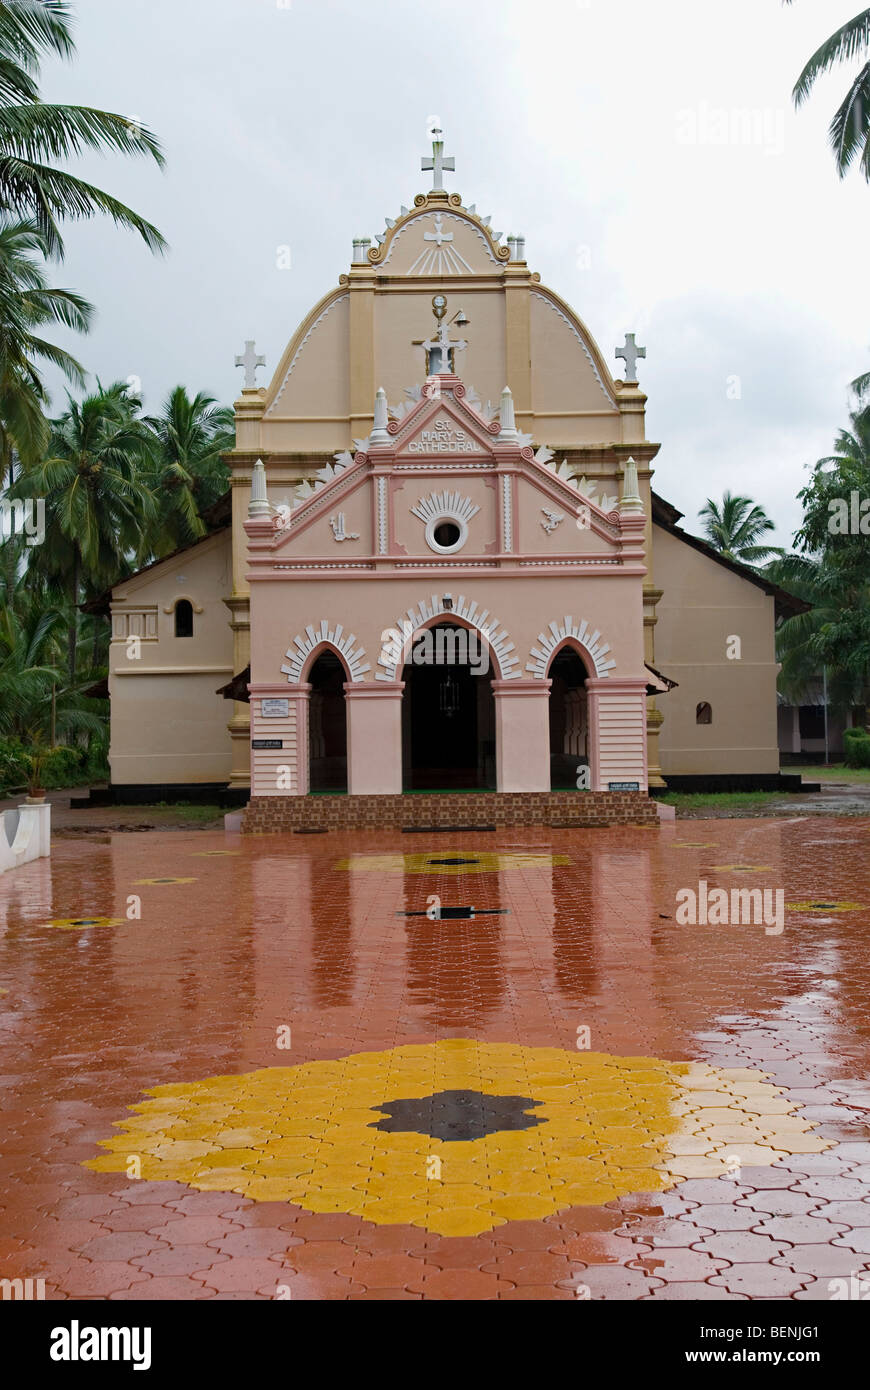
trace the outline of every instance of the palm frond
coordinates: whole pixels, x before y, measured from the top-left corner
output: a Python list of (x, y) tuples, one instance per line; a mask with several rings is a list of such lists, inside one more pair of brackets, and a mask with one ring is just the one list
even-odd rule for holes
[(870, 135), (870, 62), (862, 68), (852, 84), (845, 99), (835, 114), (830, 126), (829, 137), (840, 177), (844, 177), (859, 151), (864, 154), (865, 174), (870, 177), (866, 159), (868, 139)]
[(0, 187), (6, 207), (16, 215), (34, 219), (45, 241), (50, 255), (59, 259), (63, 257), (64, 248), (59, 222), (87, 220), (99, 213), (109, 216), (115, 224), (137, 232), (151, 251), (162, 253), (167, 249), (167, 243), (158, 229), (134, 211), (104, 191), (66, 172), (0, 151)]
[(870, 8), (851, 19), (827, 39), (812, 56), (805, 66), (793, 90), (793, 97), (796, 108), (800, 106), (810, 93), (818, 77), (840, 63), (849, 61), (864, 51), (870, 41)]

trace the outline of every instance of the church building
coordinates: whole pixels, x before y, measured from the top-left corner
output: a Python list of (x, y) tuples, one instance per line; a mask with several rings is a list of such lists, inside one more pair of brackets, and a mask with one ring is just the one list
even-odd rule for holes
[(582, 320), (528, 265), (522, 236), (502, 236), (443, 182), (453, 165), (437, 132), (432, 156), (422, 162), (433, 183), (374, 240), (354, 239), (350, 265), (295, 331), (268, 387), (256, 382), (264, 360), (247, 344), (228, 499), (209, 516), (210, 535), (117, 584), (111, 595), (111, 766), (114, 795), (126, 801), (209, 789), (248, 804), (245, 829), (315, 828), (326, 825), (555, 824), (656, 820), (648, 790), (670, 785), (778, 785), (775, 622), (803, 605), (681, 528), (681, 514), (651, 490), (652, 465), (660, 446), (648, 440), (637, 363), (646, 354), (630, 332), (615, 355), (623, 374), (616, 380)]

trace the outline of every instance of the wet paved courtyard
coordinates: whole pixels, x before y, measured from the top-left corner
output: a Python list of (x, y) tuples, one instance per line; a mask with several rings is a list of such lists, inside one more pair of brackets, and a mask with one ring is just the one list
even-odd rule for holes
[[(832, 1299), (870, 1265), (870, 819), (798, 818), (677, 822), (651, 829), (242, 837), (213, 832), (131, 833), (57, 840), (53, 856), (0, 879), (0, 1278), (43, 1278), (48, 1299)], [(685, 923), (677, 918), (677, 894), (719, 888), (783, 891), (783, 922)]]

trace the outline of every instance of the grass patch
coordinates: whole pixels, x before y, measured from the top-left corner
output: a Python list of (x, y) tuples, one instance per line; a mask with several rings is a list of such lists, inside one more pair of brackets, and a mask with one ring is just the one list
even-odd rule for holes
[(805, 781), (870, 783), (870, 768), (851, 768), (842, 763), (824, 765), (802, 765), (782, 768), (783, 773), (799, 773)]
[(170, 803), (162, 802), (146, 809), (166, 819), (176, 819), (191, 823), (205, 823), (223, 818), (225, 811), (217, 805), (207, 805), (184, 802)]
[(654, 799), (664, 804), (687, 810), (707, 806), (736, 809), (766, 804), (782, 800), (783, 793), (759, 791), (755, 790), (738, 792), (668, 792)]

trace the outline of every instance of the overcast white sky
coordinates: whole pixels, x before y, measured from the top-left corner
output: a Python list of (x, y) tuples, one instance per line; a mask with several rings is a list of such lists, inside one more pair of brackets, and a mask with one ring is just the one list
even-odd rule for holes
[[(353, 235), (373, 235), (428, 183), (419, 170), (429, 115), (439, 114), (458, 171), (446, 183), (503, 230), (524, 233), (529, 265), (579, 311), (618, 376), (612, 348), (632, 329), (649, 352), (639, 374), (648, 396), (648, 436), (662, 443), (654, 487), (684, 511), (691, 530), (703, 500), (728, 488), (755, 496), (778, 522), (778, 541), (787, 544), (800, 516), (796, 493), (847, 417), (847, 382), (870, 367), (870, 188), (857, 173), (840, 182), (827, 147), (827, 125), (855, 66), (827, 77), (800, 113), (793, 110), (790, 91), (808, 54), (859, 7), (855, 0), (731, 0), (727, 6), (704, 0), (437, 0), (78, 0), (78, 60), (45, 66), (43, 97), (100, 106), (144, 119), (165, 144), (167, 172), (121, 158), (85, 160), (80, 169), (158, 224), (172, 246), (166, 260), (153, 259), (134, 235), (97, 223), (69, 230), (67, 259), (54, 278), (92, 298), (100, 314), (90, 339), (65, 340), (103, 382), (137, 374), (149, 410), (179, 381), (232, 402), (242, 380), (232, 361), (249, 336), (267, 356), (269, 376), (300, 318), (348, 265)], [(291, 247), (291, 269), (277, 269), (276, 249)]]

